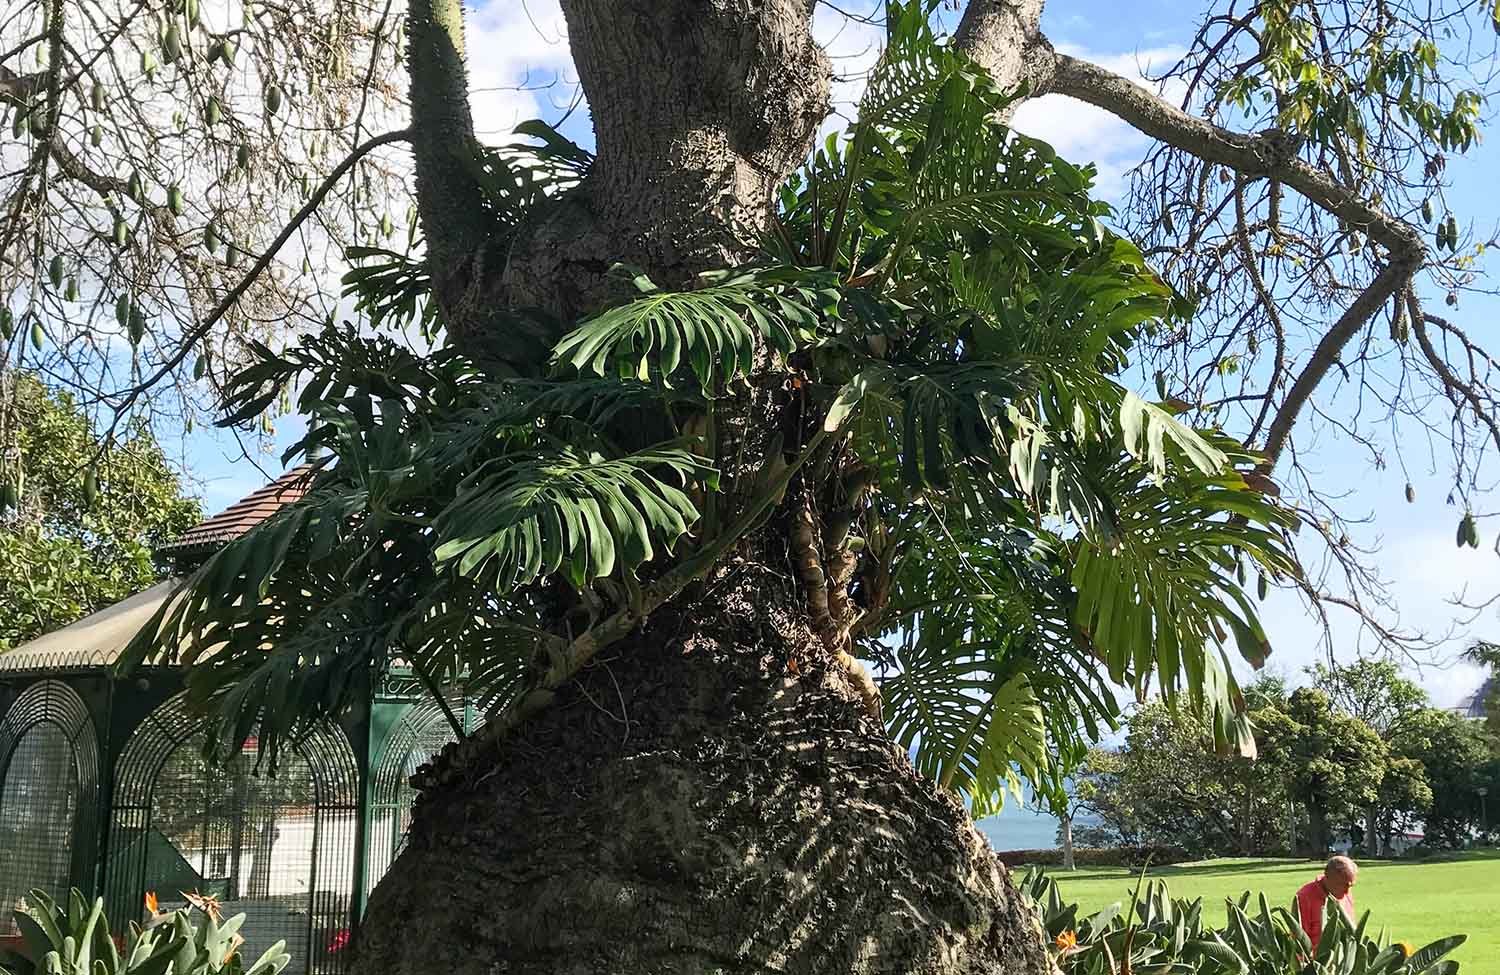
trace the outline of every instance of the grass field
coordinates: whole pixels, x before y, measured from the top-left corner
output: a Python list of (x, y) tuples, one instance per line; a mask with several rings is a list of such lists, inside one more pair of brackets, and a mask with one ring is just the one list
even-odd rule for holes
[[(1452, 956), (1461, 962), (1460, 975), (1500, 975), (1500, 851), (1483, 851), (1438, 861), (1371, 862), (1362, 864), (1354, 892), (1357, 910), (1371, 912), (1371, 928), (1377, 932), (1383, 924), (1393, 940), (1407, 940), (1419, 946), (1446, 935), (1464, 932), (1469, 940)], [(1304, 860), (1223, 859), (1152, 869), (1149, 876), (1167, 881), (1173, 897), (1203, 897), (1206, 920), (1216, 926), (1224, 923), (1223, 901), (1244, 891), (1264, 892), (1272, 905), (1290, 905), (1295, 889), (1318, 874), (1320, 865)], [(1065, 898), (1078, 901), (1084, 914), (1129, 897), (1135, 876), (1124, 869), (1097, 868), (1052, 872)]]

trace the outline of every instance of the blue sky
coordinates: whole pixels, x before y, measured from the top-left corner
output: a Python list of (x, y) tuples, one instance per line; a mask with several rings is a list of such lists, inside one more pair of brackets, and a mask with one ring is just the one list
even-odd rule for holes
[[(1480, 523), (1489, 536), (1478, 550), (1456, 550), (1452, 534), (1461, 510), (1444, 504), (1452, 485), (1447, 456), (1415, 448), (1406, 459), (1418, 464), (1404, 473), (1395, 465), (1381, 472), (1347, 442), (1303, 425), (1297, 434), (1304, 458), (1329, 492), (1347, 492), (1344, 509), (1369, 520), (1350, 535), (1357, 544), (1381, 550), (1373, 560), (1397, 597), (1386, 622), (1404, 629), (1451, 637), (1430, 660), (1409, 667), (1440, 704), (1454, 704), (1479, 682), (1476, 669), (1451, 663), (1451, 655), (1473, 636), (1500, 638), (1500, 618), (1492, 608), (1471, 621), (1449, 601), (1464, 591), (1470, 598), (1500, 593), (1500, 555), (1491, 547), (1500, 519)], [(577, 94), (556, 0), (505, 1), (479, 7), (470, 16), (471, 81), (477, 129), (488, 141), (501, 141), (516, 123), (535, 117), (560, 119)], [(1183, 10), (1198, 12), (1197, 3), (1161, 0), (1050, 0), (1044, 27), (1056, 45), (1129, 74), (1179, 52), (1192, 27)], [(1101, 166), (1100, 192), (1117, 199), (1127, 170), (1142, 156), (1149, 142), (1102, 112), (1054, 95), (1023, 107), (1016, 127), (1050, 141), (1066, 158)], [(182, 442), (181, 455), (207, 510), (218, 511), (281, 471), (280, 451), (299, 434), (301, 424), (283, 418), (271, 443), (242, 442), (229, 433), (200, 429)], [(1270, 666), (1292, 675), (1325, 653), (1322, 630), (1294, 596), (1274, 592), (1263, 608), (1274, 648)], [(1449, 164), (1455, 186), (1448, 200), (1477, 227), (1492, 228), (1500, 221), (1500, 198), (1493, 192), (1494, 173), (1500, 172), (1500, 147), (1490, 143)], [(853, 76), (836, 87), (835, 98), (846, 105), (858, 97), (860, 69), (872, 60), (877, 32), (823, 8), (816, 25), (840, 72)], [(1332, 643), (1341, 660), (1376, 648), (1347, 618), (1335, 615)], [(1453, 316), (1475, 334), (1500, 315), (1500, 301), (1466, 298)], [(585, 106), (571, 113), (563, 130), (582, 143), (591, 143)], [(1417, 490), (1417, 502), (1409, 506), (1402, 496), (1408, 477)], [(844, 10), (869, 9), (869, 0), (849, 0)]]

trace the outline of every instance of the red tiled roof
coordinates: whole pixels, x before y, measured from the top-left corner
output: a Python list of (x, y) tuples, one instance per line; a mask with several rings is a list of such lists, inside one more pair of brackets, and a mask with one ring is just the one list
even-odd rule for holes
[(173, 541), (161, 546), (162, 552), (179, 552), (190, 549), (218, 546), (244, 534), (284, 506), (298, 500), (304, 496), (310, 484), (313, 465), (305, 464), (291, 470), (217, 514), (204, 521)]

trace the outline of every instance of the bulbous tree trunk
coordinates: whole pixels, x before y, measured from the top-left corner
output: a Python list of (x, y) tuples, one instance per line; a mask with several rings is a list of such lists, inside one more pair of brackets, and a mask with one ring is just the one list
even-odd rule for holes
[[(410, 841), (372, 897), (357, 945), (356, 973), (372, 975), (637, 972), (1042, 973), (1050, 968), (1041, 928), (959, 803), (914, 772), (816, 631), (790, 550), (793, 515), (785, 507), (702, 581), (659, 609), (485, 755), (454, 749), (438, 759), (415, 813)], [(566, 323), (609, 297), (609, 263), (627, 260), (668, 285), (744, 258), (766, 226), (776, 185), (804, 158), (828, 103), (830, 63), (809, 37), (809, 0), (563, 0), (574, 57), (595, 120), (597, 157), (586, 181), (500, 254), (486, 238), (480, 195), (453, 154), (474, 139), (463, 95), (464, 49), (458, 0), (414, 0), (410, 20), (413, 122), (420, 208), (437, 296), (453, 340), (477, 359), (534, 368), (520, 336), (495, 332), (494, 308), (537, 307)], [(760, 461), (769, 435), (798, 422), (782, 376), (754, 375), (742, 402), (725, 404), (718, 434), (750, 449), (719, 452)]]
[(1039, 927), (960, 805), (921, 778), (866, 711), (797, 611), (785, 568), (742, 562), (724, 568), (694, 599), (654, 617), (485, 762), (468, 766), (460, 779), (421, 797), (408, 846), (373, 895), (359, 947), (358, 973), (660, 973), (750, 972), (1033, 973), (1048, 968)]

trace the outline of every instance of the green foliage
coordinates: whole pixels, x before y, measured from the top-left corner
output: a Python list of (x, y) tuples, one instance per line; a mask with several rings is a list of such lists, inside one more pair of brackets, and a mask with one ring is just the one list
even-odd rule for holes
[[(1431, 802), (1423, 817), (1425, 844), (1435, 847), (1462, 847), (1468, 840), (1472, 830), (1483, 827), (1481, 815), (1485, 810), (1476, 790), (1487, 787), (1490, 796), (1500, 795), (1500, 748), (1480, 723), (1469, 720), (1443, 709), (1423, 709), (1406, 721), (1393, 737), (1392, 746), (1400, 755), (1421, 765), (1431, 793)], [(1488, 808), (1490, 828), (1500, 817), (1500, 802), (1492, 798)]]
[(1254, 714), (1265, 762), (1283, 778), (1293, 798), (1306, 807), (1310, 820), (1308, 843), (1316, 855), (1328, 850), (1334, 823), (1347, 821), (1377, 802), (1389, 755), (1388, 745), (1366, 723), (1335, 709), (1325, 694), (1313, 688), (1300, 688), (1291, 695), (1285, 710), (1268, 708)]
[(141, 427), (132, 427), (105, 452), (90, 419), (68, 395), (51, 392), (30, 373), (7, 372), (0, 376), (0, 384), (9, 384), (10, 415), (0, 428), (11, 431), (13, 454), (0, 442), (0, 480), (17, 504), (0, 506), (0, 589), (6, 596), (0, 607), (0, 649), (17, 645), (139, 591), (161, 579), (167, 567), (153, 559), (153, 547), (185, 531), (201, 517), (197, 503), (182, 496), (180, 483), (154, 439)]
[(1127, 734), (1121, 747), (1113, 751), (1092, 750), (1074, 777), (1073, 790), (1082, 807), (1092, 812), (1121, 842), (1178, 845), (1199, 856), (1276, 852), (1284, 845), (1287, 797), (1279, 771), (1266, 762), (1217, 752), (1202, 719), (1190, 710), (1155, 701), (1136, 709), (1130, 716)]
[(1213, 975), (1456, 975), (1459, 963), (1446, 957), (1467, 939), (1463, 934), (1445, 937), (1419, 949), (1404, 942), (1390, 943), (1382, 930), (1378, 938), (1369, 937), (1369, 913), (1353, 923), (1330, 901), (1320, 942), (1314, 951), (1293, 908), (1271, 907), (1263, 894), (1253, 900), (1249, 892), (1227, 902), (1226, 926), (1215, 930), (1204, 922), (1202, 899), (1172, 898), (1165, 881), (1138, 882), (1135, 893), (1126, 905), (1116, 903), (1083, 918), (1077, 904), (1066, 902), (1052, 878), (1032, 869), (1023, 877), (1020, 887), (1040, 913), (1045, 937), (1063, 975), (1110, 975), (1124, 971)]
[[(465, 671), (497, 711), (553, 689), (606, 635), (600, 619), (635, 621), (710, 569), (747, 533), (782, 530), (789, 498), (816, 510), (825, 556), (851, 559), (849, 640), (856, 655), (900, 664), (884, 688), (892, 731), (927, 773), (986, 810), (1023, 779), (1052, 794), (1099, 727), (1114, 721), (1116, 685), (1144, 693), (1149, 684), (1207, 713), (1206, 726), (1222, 744), (1247, 740), (1226, 647), (1259, 664), (1269, 648), (1234, 569), (1241, 558), (1276, 577), (1296, 574), (1283, 537), (1293, 517), (1252, 486), (1257, 458), (1130, 392), (1119, 382), (1137, 338), (1190, 312), (1130, 244), (1101, 226), (1109, 210), (1087, 196), (1091, 175), (995, 121), (1008, 101), (979, 69), (932, 36), (922, 6), (891, 5), (890, 40), (853, 129), (830, 140), (785, 188), (777, 223), (757, 260), (667, 290), (627, 267), (635, 291), (566, 328), (544, 355), (525, 351), (537, 325), (515, 310), (496, 310), (515, 375), (487, 374), (447, 349), (420, 357), (389, 341), (331, 327), (284, 353), (266, 350), (229, 385), (227, 422), (247, 422), (296, 386), (310, 432), (292, 454), (327, 449), (306, 497), (218, 553), (128, 650), (127, 662), (173, 657), (195, 664), (188, 686), (195, 701), (214, 710), (218, 738), (237, 747), (260, 711), (263, 749), (314, 716), (333, 714), (397, 657), (439, 680)], [(481, 157), (495, 220), (503, 229), (554, 203), (549, 181), (575, 179), (588, 158), (535, 125), (530, 146)], [(418, 273), (390, 257), (384, 270), (349, 279), (361, 302), (398, 318), (417, 314)], [(753, 408), (769, 390), (793, 402), (789, 421), (765, 430)], [(554, 160), (546, 176), (523, 178), (526, 154)]]
[(1427, 693), (1419, 686), (1403, 677), (1394, 661), (1386, 659), (1362, 659), (1346, 664), (1334, 664), (1331, 668), (1319, 662), (1306, 670), (1314, 685), (1328, 696), (1333, 705), (1345, 713), (1364, 722), (1380, 734), (1387, 737), (1398, 731), (1405, 720), (1421, 711), (1427, 704)]
[(0, 973), (7, 975), (203, 975), (276, 975), (291, 962), (283, 941), (276, 942), (251, 964), (238, 953), (245, 938), (238, 933), (246, 917), (242, 913), (220, 923), (216, 906), (206, 901), (202, 923), (194, 923), (189, 906), (169, 914), (158, 914), (143, 928), (131, 922), (126, 937), (111, 936), (102, 897), (89, 905), (75, 888), (65, 905), (54, 902), (46, 893), (34, 889), (14, 916), (22, 936), (20, 948), (0, 953)]

